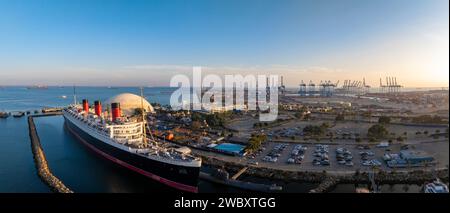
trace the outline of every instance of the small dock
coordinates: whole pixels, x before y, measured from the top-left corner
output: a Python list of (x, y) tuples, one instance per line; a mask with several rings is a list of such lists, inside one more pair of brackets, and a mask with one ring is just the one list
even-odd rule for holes
[(273, 192), (280, 191), (283, 189), (282, 188), (278, 186), (276, 187), (269, 185), (242, 181), (230, 179), (222, 179), (215, 177), (208, 173), (202, 172), (200, 172), (199, 177), (200, 178), (207, 181), (215, 183), (233, 187), (246, 190), (261, 192)]
[(235, 180), (246, 171), (247, 171), (248, 167), (243, 167), (242, 169), (238, 171), (235, 175), (233, 175), (231, 179), (234, 180)]
[(333, 187), (339, 183), (339, 181), (338, 179), (331, 176), (329, 176), (319, 184), (316, 188), (309, 191), (309, 193), (323, 193), (327, 192)]
[(234, 175), (230, 178), (229, 179), (228, 173), (224, 169), (222, 175), (214, 175), (214, 172), (210, 173), (211, 172), (200, 172), (199, 177), (200, 178), (207, 181), (215, 183), (233, 187), (242, 189), (246, 190), (262, 192), (272, 192), (281, 191), (282, 187), (274, 184), (272, 185), (256, 183), (237, 180), (244, 172), (248, 170), (249, 167), (243, 167)]
[(52, 116), (61, 114), (61, 112), (52, 113), (36, 115), (28, 116), (29, 134), (30, 137), (33, 156), (34, 156), (35, 164), (39, 177), (54, 191), (60, 193), (74, 193), (66, 185), (55, 176), (52, 173), (50, 169), (40, 142), (34, 122), (33, 117)]

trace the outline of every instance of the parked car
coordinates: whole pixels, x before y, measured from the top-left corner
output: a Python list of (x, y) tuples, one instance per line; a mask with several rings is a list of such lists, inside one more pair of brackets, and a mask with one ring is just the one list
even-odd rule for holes
[(374, 159), (370, 162), (372, 162), (372, 165), (376, 166), (380, 166), (383, 164), (378, 160)]
[(352, 162), (346, 162), (345, 165), (351, 167), (355, 164)]
[(372, 165), (370, 161), (365, 160), (365, 161), (362, 162), (362, 165), (365, 166), (371, 166)]
[(293, 158), (289, 158), (287, 161), (287, 163), (291, 164), (295, 163), (295, 160)]
[(328, 160), (324, 160), (320, 162), (321, 165), (328, 166), (330, 165), (330, 162)]
[(258, 164), (258, 162), (254, 161), (256, 162), (249, 162), (250, 166), (251, 165), (257, 166)]

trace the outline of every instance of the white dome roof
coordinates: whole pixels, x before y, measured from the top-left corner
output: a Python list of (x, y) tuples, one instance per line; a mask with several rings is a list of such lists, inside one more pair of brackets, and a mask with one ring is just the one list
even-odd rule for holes
[[(129, 93), (123, 93), (112, 97), (107, 100), (104, 104), (109, 106), (110, 108), (111, 103), (120, 103), (120, 107), (122, 112), (122, 114), (129, 116), (134, 114), (136, 109), (141, 107), (141, 96)], [(143, 107), (146, 111), (147, 112), (154, 112), (154, 110), (150, 103), (144, 98), (143, 101)]]

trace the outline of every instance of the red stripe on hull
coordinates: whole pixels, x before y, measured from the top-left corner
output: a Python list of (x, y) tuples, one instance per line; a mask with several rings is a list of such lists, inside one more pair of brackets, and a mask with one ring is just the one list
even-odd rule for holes
[(86, 141), (81, 137), (67, 125), (69, 131), (73, 134), (85, 145), (94, 151), (98, 154), (110, 160), (131, 170), (139, 173), (171, 187), (181, 190), (194, 193), (198, 193), (198, 187), (191, 186), (183, 184), (166, 179), (154, 174), (136, 167), (132, 165), (127, 163), (107, 154), (104, 152), (100, 150)]

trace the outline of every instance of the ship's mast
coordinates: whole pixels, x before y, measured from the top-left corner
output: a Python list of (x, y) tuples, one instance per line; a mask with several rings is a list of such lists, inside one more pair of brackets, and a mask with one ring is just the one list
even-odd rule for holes
[(76, 94), (75, 84), (73, 87), (73, 93), (74, 101), (74, 105), (78, 104), (77, 103)]
[(143, 143), (145, 148), (147, 145), (146, 135), (145, 118), (145, 112), (143, 104), (143, 98), (144, 100), (143, 93), (143, 87), (140, 88), (141, 98), (141, 112), (142, 118), (143, 134)]

